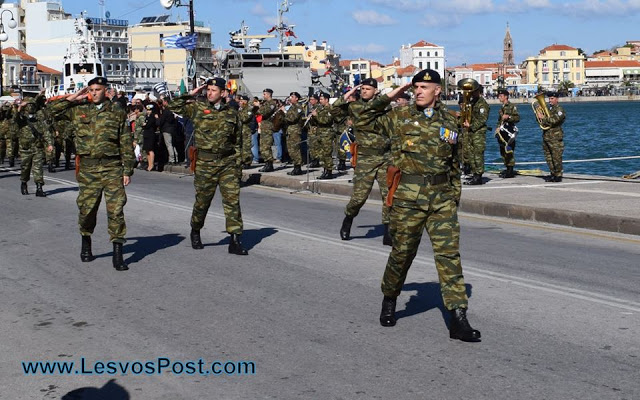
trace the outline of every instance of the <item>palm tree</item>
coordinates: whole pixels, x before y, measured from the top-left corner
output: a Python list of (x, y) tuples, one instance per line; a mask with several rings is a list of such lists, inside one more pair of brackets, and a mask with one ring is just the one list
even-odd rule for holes
[(558, 87), (558, 91), (566, 94), (567, 93), (568, 93), (571, 88), (575, 87), (574, 83), (570, 81), (566, 80), (561, 82), (560, 83)]

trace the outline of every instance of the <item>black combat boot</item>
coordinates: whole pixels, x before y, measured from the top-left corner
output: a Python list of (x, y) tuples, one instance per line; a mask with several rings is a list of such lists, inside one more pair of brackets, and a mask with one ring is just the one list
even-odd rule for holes
[(3, 165), (4, 163), (4, 157), (0, 157), (0, 165)]
[(83, 236), (85, 235), (81, 236), (82, 240), (81, 251), (80, 257), (82, 262), (90, 262), (94, 260), (95, 258), (92, 253), (92, 249), (91, 236)]
[(28, 189), (27, 182), (21, 182), (21, 194), (24, 195), (28, 195)]
[(342, 240), (349, 240), (350, 238), (350, 231), (352, 226), (353, 218), (354, 217), (349, 216), (345, 216), (340, 231), (340, 236)]
[(331, 170), (329, 170), (325, 168), (321, 176), (316, 179), (324, 180), (333, 179), (334, 177)]
[(65, 165), (64, 170), (70, 170), (72, 169), (71, 162), (70, 158), (65, 158)]
[(36, 183), (36, 194), (35, 192), (36, 197), (46, 197), (46, 194), (43, 189), (43, 184), (41, 183)]
[(242, 169), (251, 169), (252, 165), (251, 167), (251, 163), (247, 163), (242, 165)]
[(464, 175), (470, 175), (471, 173), (471, 166), (468, 164), (464, 164), (462, 170)]
[(513, 166), (507, 166), (507, 169), (504, 178), (514, 178), (516, 175), (515, 171)]
[(505, 170), (507, 169), (503, 170), (499, 173), (499, 177), (504, 178), (505, 178), (507, 174), (507, 170)]
[(469, 180), (465, 182), (464, 183), (464, 184), (469, 185), (482, 185), (483, 183), (482, 178), (482, 174), (473, 174), (473, 177)]
[(273, 172), (274, 170), (273, 165), (273, 161), (266, 161), (264, 167), (260, 169), (259, 168), (259, 172)]
[(454, 310), (449, 311), (451, 319), (450, 320), (450, 338), (457, 339), (467, 342), (476, 342), (480, 341), (481, 335), (479, 331), (472, 328), (469, 323), (466, 316), (466, 308), (459, 308)]
[(240, 235), (235, 234), (231, 234), (230, 237), (230, 243), (228, 248), (228, 252), (231, 254), (242, 255), (248, 255), (248, 251), (243, 247), (241, 242), (240, 239)]
[(562, 176), (554, 176), (552, 182), (562, 182), (562, 178), (563, 180)]
[(345, 171), (347, 169), (346, 165), (346, 161), (344, 160), (339, 160), (339, 165), (338, 163), (337, 170), (340, 171)]
[(384, 224), (384, 230), (383, 241), (383, 245), (390, 246), (392, 246), (392, 238), (389, 231), (389, 224)]
[(202, 249), (205, 247), (204, 246), (201, 240), (200, 231), (198, 230), (192, 229), (190, 234), (191, 244), (193, 249)]
[(381, 312), (380, 317), (380, 324), (384, 327), (391, 327), (396, 325), (395, 311), (396, 307), (396, 298), (393, 298), (385, 296), (383, 299)]
[(309, 165), (307, 166), (310, 168), (316, 168), (320, 167), (320, 161), (317, 159), (313, 159)]
[(54, 166), (54, 162), (52, 161), (51, 160), (48, 164), (48, 172), (53, 173), (57, 172), (56, 171)]
[(295, 176), (296, 175), (302, 175), (303, 173), (302, 168), (301, 170), (301, 165), (294, 165), (294, 166), (293, 170), (287, 173), (287, 175)]
[(122, 243), (115, 243), (114, 241), (113, 246), (113, 267), (118, 271), (125, 271), (129, 269), (127, 265), (127, 264), (124, 263), (122, 251)]
[(9, 160), (9, 167), (14, 167), (15, 163), (15, 159), (14, 157), (10, 157)]

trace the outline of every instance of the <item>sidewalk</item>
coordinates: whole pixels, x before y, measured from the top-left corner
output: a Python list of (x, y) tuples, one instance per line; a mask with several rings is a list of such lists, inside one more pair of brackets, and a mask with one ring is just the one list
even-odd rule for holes
[[(566, 174), (562, 183), (546, 183), (541, 176), (519, 175), (512, 179), (503, 179), (492, 173), (487, 173), (484, 177), (486, 184), (479, 186), (463, 186), (460, 210), (463, 212), (564, 225), (573, 227), (640, 235), (640, 180), (625, 180), (621, 178)], [(322, 168), (312, 168), (307, 183), (307, 175), (295, 176), (285, 175), (292, 169), (292, 165), (275, 164), (276, 171), (269, 173), (258, 173), (259, 165), (254, 165), (251, 169), (243, 170), (243, 182), (247, 185), (255, 184), (299, 190), (308, 190), (314, 192), (351, 196), (353, 169), (342, 173), (332, 180), (316, 180), (322, 172)], [(187, 169), (181, 166), (167, 166), (164, 171), (174, 173), (189, 173)], [(370, 198), (380, 200), (380, 194), (375, 183)]]

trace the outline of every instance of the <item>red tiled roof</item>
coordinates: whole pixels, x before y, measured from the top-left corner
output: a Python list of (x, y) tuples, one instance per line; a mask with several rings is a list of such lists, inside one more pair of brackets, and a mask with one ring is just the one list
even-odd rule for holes
[(577, 49), (570, 46), (554, 44), (555, 45), (548, 46), (541, 50), (540, 53), (543, 53), (547, 51), (569, 50), (577, 50)]
[(416, 43), (411, 46), (412, 48), (421, 47), (440, 47), (436, 45), (425, 41), (424, 40), (420, 40), (420, 41)]
[(399, 76), (413, 76), (415, 72), (417, 69), (414, 65), (410, 65), (404, 68), (397, 68), (396, 72), (398, 75)]
[(7, 47), (9, 48), (2, 49), (2, 54), (5, 55), (13, 56), (17, 56), (21, 59), (27, 61), (38, 61), (33, 57), (24, 52), (21, 51), (13, 47)]
[(498, 69), (499, 65), (496, 63), (481, 63), (477, 64), (473, 64), (467, 67), (475, 71), (482, 70)]
[(585, 68), (621, 68), (625, 67), (630, 68), (636, 68), (640, 67), (640, 61), (632, 60), (616, 60), (612, 61), (585, 61)]
[(41, 64), (37, 64), (37, 68), (38, 72), (46, 74), (57, 75), (62, 75), (62, 72), (49, 67), (45, 66)]
[(383, 82), (384, 80), (385, 79), (381, 76), (376, 78), (375, 78), (377, 82)]

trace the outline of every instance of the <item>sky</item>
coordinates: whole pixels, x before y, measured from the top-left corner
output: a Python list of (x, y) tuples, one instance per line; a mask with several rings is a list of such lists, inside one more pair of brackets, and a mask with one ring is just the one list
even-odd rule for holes
[[(544, 47), (554, 44), (563, 44), (582, 49), (588, 54), (601, 50), (624, 45), (627, 40), (640, 40), (640, 0), (582, 0), (562, 1), (540, 0), (453, 0), (441, 1), (417, 0), (291, 0), (290, 12), (285, 15), (287, 23), (295, 25), (294, 31), (300, 41), (310, 44), (314, 39), (319, 42), (326, 40), (344, 60), (361, 57), (388, 64), (398, 57), (401, 44), (412, 44), (422, 40), (444, 46), (447, 66), (477, 63), (498, 62), (502, 60), (503, 40), (508, 22), (512, 36), (516, 63), (520, 63), (527, 57), (537, 55)], [(243, 19), (250, 28), (249, 34), (263, 34), (276, 22), (278, 0), (194, 0), (196, 20), (202, 21), (211, 28), (214, 48), (229, 48), (229, 31), (238, 30)], [(187, 7), (164, 9), (158, 0), (61, 0), (66, 11), (74, 15), (86, 9), (91, 16), (99, 16), (102, 9), (110, 12), (111, 18), (128, 19), (131, 25), (139, 22), (143, 17), (165, 14), (188, 21)], [(266, 40), (264, 46), (276, 48), (276, 42)]]

